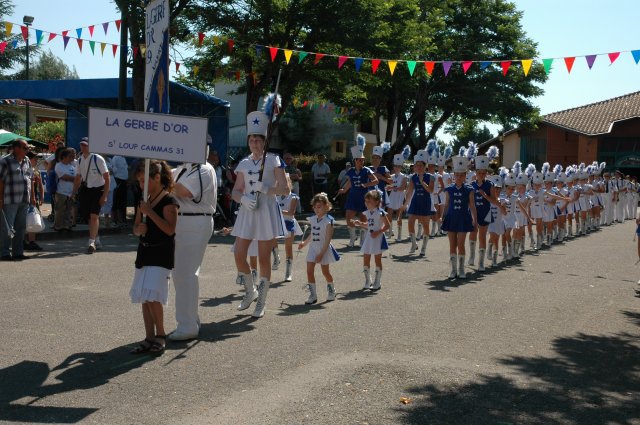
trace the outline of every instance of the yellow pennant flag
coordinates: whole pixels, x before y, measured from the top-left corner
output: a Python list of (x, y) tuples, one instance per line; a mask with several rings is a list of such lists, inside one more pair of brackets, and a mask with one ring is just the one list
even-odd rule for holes
[(218, 45), (220, 42), (220, 37), (218, 36), (213, 36), (214, 45)]
[(521, 60), (522, 67), (524, 72), (524, 75), (527, 76), (528, 74), (533, 61), (534, 60), (529, 59), (527, 60)]
[(292, 55), (292, 50), (285, 49), (284, 52), (287, 65), (288, 64), (289, 64), (290, 59)]
[(397, 61), (390, 61), (389, 60), (388, 65), (391, 75), (393, 75), (397, 64)]
[(7, 22), (5, 22), (5, 25), (6, 37), (10, 37), (11, 33), (12, 33), (13, 23)]
[(100, 45), (101, 43), (101, 52), (102, 56), (104, 55), (104, 51), (106, 46), (106, 43), (101, 42)]
[(194, 76), (197, 76), (199, 72), (199, 67), (198, 65), (194, 65), (193, 68), (193, 72)]
[(140, 51), (143, 58), (146, 56), (146, 52), (147, 48), (146, 49), (146, 44), (140, 44)]

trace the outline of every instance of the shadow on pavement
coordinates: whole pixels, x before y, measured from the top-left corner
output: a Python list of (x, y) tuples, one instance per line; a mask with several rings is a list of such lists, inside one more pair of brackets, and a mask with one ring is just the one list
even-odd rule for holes
[[(588, 335), (580, 333), (575, 336), (558, 338), (553, 341), (554, 357), (511, 357), (500, 359), (500, 363), (514, 369), (514, 373), (531, 384), (521, 384), (517, 378), (495, 375), (482, 375), (474, 382), (459, 386), (448, 386), (428, 385), (409, 389), (416, 401), (409, 410), (402, 410), (404, 424), (491, 424), (627, 424), (638, 423), (640, 408), (640, 349), (637, 335), (626, 334), (608, 335)], [(640, 325), (640, 313), (621, 312)]]
[(355, 290), (344, 293), (340, 293), (341, 297), (340, 300), (350, 301), (351, 300), (357, 300), (371, 297), (376, 295), (377, 291), (358, 289), (360, 290)]
[(307, 314), (312, 311), (324, 309), (325, 302), (308, 305), (303, 303), (304, 304), (289, 304), (282, 302), (279, 310), (277, 314), (281, 316), (289, 316), (294, 315)]
[(243, 298), (240, 294), (233, 293), (223, 297), (215, 298), (207, 298), (201, 299), (200, 304), (201, 307), (216, 307), (225, 304), (231, 304), (235, 301), (239, 301)]
[[(67, 392), (98, 387), (106, 384), (113, 378), (137, 368), (154, 359), (154, 356), (133, 356), (128, 353), (132, 347), (128, 345), (115, 348), (107, 352), (97, 353), (88, 352), (72, 354), (59, 365), (50, 370), (48, 365), (42, 362), (24, 361), (0, 370), (0, 421), (46, 423), (74, 423), (82, 420), (99, 409), (89, 407), (84, 408), (74, 407), (43, 406), (47, 397)], [(44, 385), (44, 381), (54, 377), (57, 383)], [(20, 400), (25, 398), (30, 400)]]

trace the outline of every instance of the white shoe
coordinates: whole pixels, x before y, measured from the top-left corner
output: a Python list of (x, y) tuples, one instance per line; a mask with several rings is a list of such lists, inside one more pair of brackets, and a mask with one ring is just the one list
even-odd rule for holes
[(88, 245), (87, 252), (88, 254), (92, 254), (96, 252), (96, 247), (95, 243), (91, 243)]
[(368, 266), (363, 269), (363, 272), (365, 276), (365, 282), (363, 288), (363, 290), (366, 290), (371, 289), (372, 283), (371, 285), (371, 280)]
[(278, 257), (275, 257), (272, 264), (272, 270), (277, 270), (279, 269), (280, 261)]
[(270, 282), (265, 279), (262, 279), (258, 287), (258, 296), (256, 306), (252, 316), (256, 318), (260, 318), (264, 316), (264, 314), (266, 307), (266, 301), (267, 295), (269, 288)]
[(292, 260), (289, 258), (287, 258), (286, 261), (285, 275), (285, 279), (283, 279), (287, 282), (291, 282), (292, 280)]
[(451, 271), (451, 272), (449, 276), (450, 279), (455, 279), (457, 276), (457, 255), (450, 255)]
[(308, 283), (305, 288), (309, 291), (309, 295), (305, 303), (307, 305), (315, 304), (317, 301), (317, 299), (316, 284)]
[(375, 273), (375, 277), (373, 285), (369, 288), (373, 291), (376, 291), (381, 289), (381, 278), (382, 270), (378, 269), (376, 269)]
[(466, 278), (466, 274), (464, 269), (465, 263), (465, 259), (463, 255), (459, 255), (458, 258), (458, 277), (462, 279), (464, 279)]
[(252, 279), (250, 279), (250, 275), (246, 274), (239, 275), (241, 283), (244, 287), (245, 293), (241, 302), (237, 307), (237, 311), (242, 311), (248, 309), (253, 302), (258, 298), (258, 293)]
[(327, 284), (327, 301), (334, 301), (336, 298), (336, 293), (334, 284)]
[(175, 330), (167, 335), (167, 339), (173, 341), (181, 341), (190, 340), (198, 338), (198, 333), (188, 333), (176, 330)]

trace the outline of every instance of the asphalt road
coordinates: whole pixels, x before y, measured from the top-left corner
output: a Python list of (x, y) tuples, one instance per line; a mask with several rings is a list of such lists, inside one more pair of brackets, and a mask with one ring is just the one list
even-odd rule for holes
[[(347, 232), (340, 226), (334, 244), (345, 255), (332, 268), (339, 299), (325, 304), (326, 291), (318, 271), (320, 304), (304, 306), (304, 252), (295, 258), (294, 282), (282, 283), (284, 267), (275, 272), (265, 318), (256, 320), (234, 309), (240, 299), (230, 247), (231, 238), (213, 237), (201, 271), (201, 339), (170, 345), (162, 357), (134, 356), (127, 353), (144, 335), (139, 307), (128, 302), (137, 239), (127, 234), (104, 235), (104, 250), (86, 256), (84, 238), (43, 240), (45, 251), (24, 262), (0, 263), (0, 423), (177, 424), (640, 424), (640, 299), (633, 296), (639, 276), (632, 220), (536, 253), (527, 254), (519, 263), (473, 274), (465, 280), (448, 281), (448, 242), (442, 237), (429, 241), (426, 259), (408, 255), (409, 243), (393, 244), (384, 259), (383, 289), (376, 293), (362, 292), (362, 256), (356, 251), (344, 251)], [(174, 329), (172, 300), (166, 311), (166, 330)]]

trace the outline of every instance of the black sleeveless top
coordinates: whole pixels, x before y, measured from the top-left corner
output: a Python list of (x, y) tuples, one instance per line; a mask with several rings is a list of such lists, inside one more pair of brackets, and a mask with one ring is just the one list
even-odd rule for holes
[[(139, 269), (145, 266), (157, 266), (172, 269), (174, 268), (175, 234), (168, 235), (161, 230), (152, 220), (147, 217), (147, 234), (140, 237), (135, 264), (135, 267)], [(154, 212), (164, 219), (163, 210), (166, 205), (174, 205), (178, 206), (176, 199), (168, 193), (153, 207)]]

